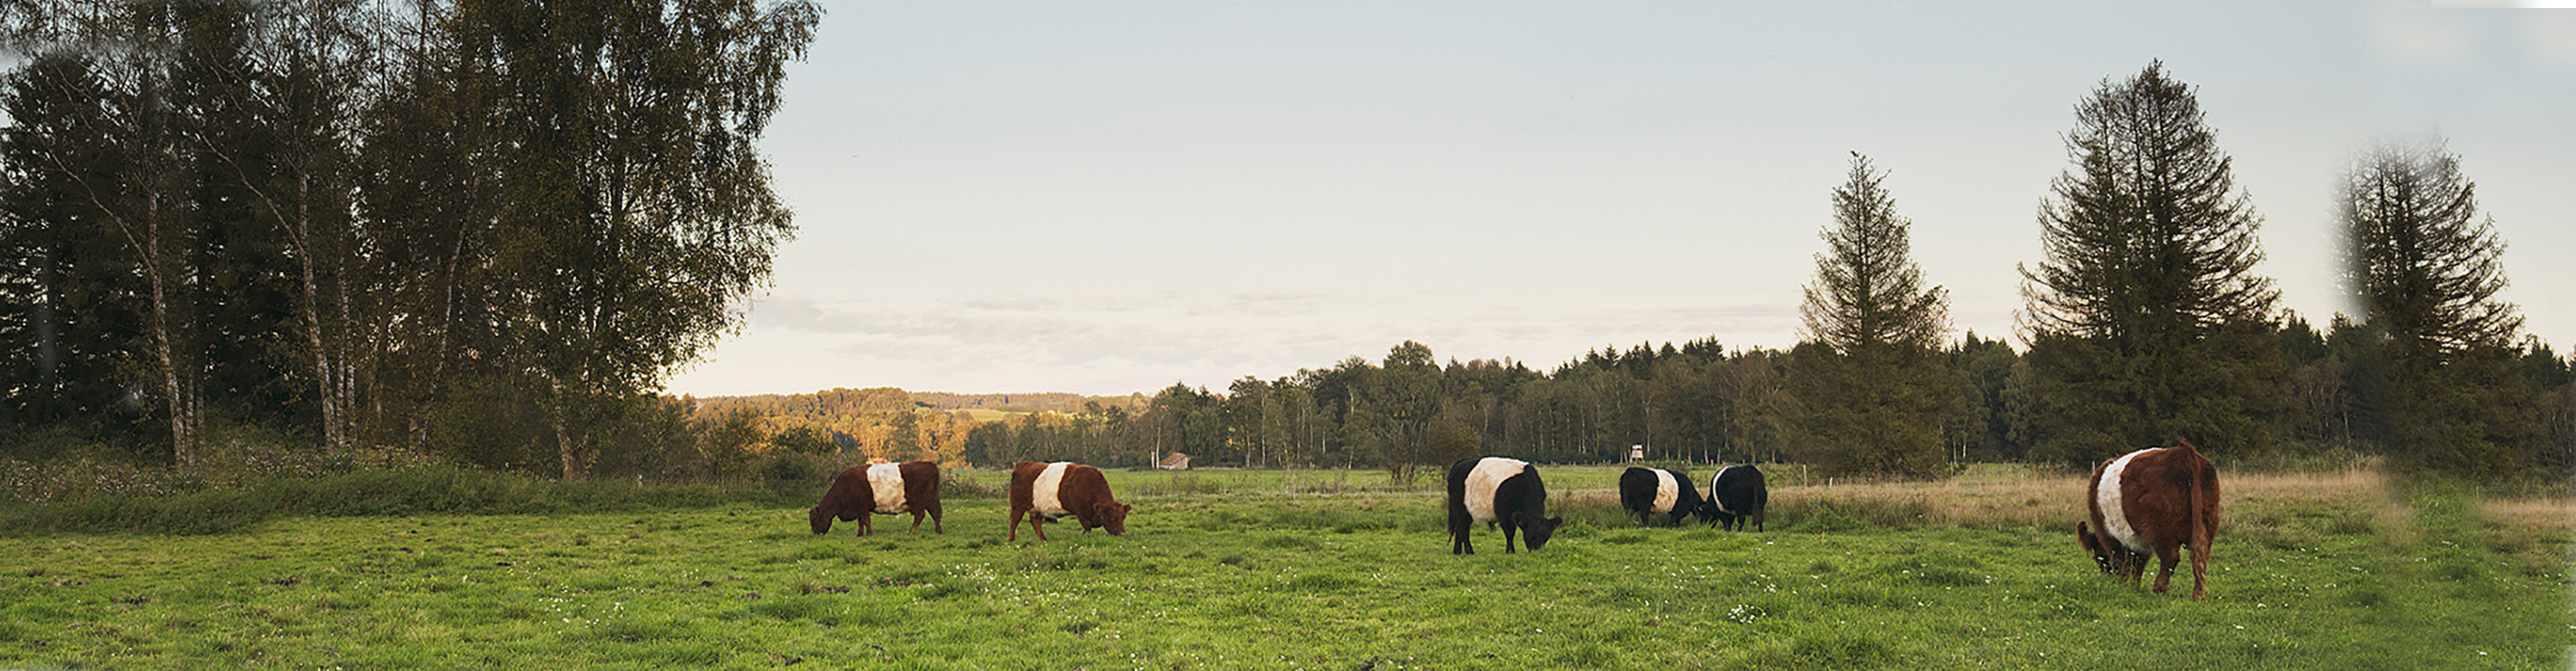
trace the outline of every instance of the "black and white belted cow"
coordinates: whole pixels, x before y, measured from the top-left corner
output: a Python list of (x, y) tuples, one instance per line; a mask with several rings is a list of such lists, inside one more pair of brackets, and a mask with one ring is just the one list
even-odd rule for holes
[(1513, 553), (1515, 531), (1526, 533), (1526, 546), (1534, 551), (1545, 545), (1563, 518), (1545, 516), (1546, 491), (1537, 469), (1520, 460), (1498, 457), (1471, 457), (1456, 462), (1449, 471), (1447, 479), (1448, 527), (1451, 533), (1453, 554), (1473, 554), (1470, 532), (1474, 523), (1481, 522), (1501, 528), (1506, 540), (1506, 553)]
[(1664, 469), (1640, 467), (1630, 467), (1623, 472), (1619, 480), (1620, 499), (1623, 507), (1643, 525), (1651, 524), (1654, 515), (1668, 515), (1670, 523), (1678, 525), (1685, 517), (1702, 511), (1702, 499), (1696, 486), (1685, 473)]
[(1764, 475), (1753, 465), (1736, 465), (1723, 468), (1713, 475), (1706, 501), (1700, 509), (1702, 521), (1714, 521), (1725, 529), (1741, 531), (1748, 521), (1757, 531), (1763, 528), (1768, 495)]

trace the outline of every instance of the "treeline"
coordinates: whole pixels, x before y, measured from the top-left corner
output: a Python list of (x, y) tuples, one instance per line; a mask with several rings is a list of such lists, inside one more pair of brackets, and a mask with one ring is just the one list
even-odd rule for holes
[[(1353, 359), (1271, 380), (1240, 379), (1221, 392), (1178, 384), (1158, 392), (1146, 412), (1031, 416), (970, 426), (961, 450), (939, 452), (976, 465), (1063, 459), (1115, 466), (1143, 466), (1160, 454), (1186, 452), (1197, 466), (1425, 468), (1478, 452), (1560, 463), (1620, 461), (1637, 445), (1655, 460), (1800, 462), (1837, 472), (1887, 475), (1938, 474), (1949, 464), (2011, 460), (2085, 465), (2079, 444), (2047, 442), (2061, 420), (2038, 414), (2069, 403), (2025, 354), (2005, 342), (1969, 334), (1932, 355), (1938, 381), (1934, 414), (1920, 427), (1935, 440), (1894, 456), (1895, 447), (1839, 444), (1815, 409), (1843, 401), (1841, 389), (1801, 381), (1834, 355), (1822, 345), (1807, 344), (1790, 351), (1723, 348), (1713, 340), (1600, 349), (1543, 374), (1518, 362), (1478, 360), (1433, 365), (1429, 347), (1407, 341), (1379, 361)], [(2320, 331), (2293, 314), (2269, 334), (2278, 345), (2269, 366), (2285, 374), (2276, 398), (2260, 399), (2271, 411), (2249, 417), (2264, 441), (2193, 438), (2195, 444), (2228, 445), (2230, 459), (2282, 462), (2327, 453), (2405, 455), (2391, 437), (2381, 381), (2357, 373), (2377, 357), (2369, 330), (2343, 319)], [(2569, 360), (2536, 343), (2495, 361), (2508, 378), (2488, 395), (2513, 400), (2485, 414), (2509, 420), (2527, 439), (2508, 472), (2564, 473), (2576, 462), (2576, 395)]]
[(803, 1), (556, 3), (466, 0), (387, 3), (322, 0), (96, 2), (40, 0), (0, 3), (0, 50), (11, 54), (0, 88), (0, 388), (0, 444), (20, 458), (114, 457), (192, 466), (256, 433), (260, 445), (405, 446), (483, 464), (580, 478), (594, 471), (642, 473), (704, 462), (712, 427), (693, 427), (684, 402), (655, 395), (661, 379), (740, 323), (739, 301), (769, 278), (772, 253), (794, 230), (755, 147), (777, 105), (786, 61), (801, 58), (821, 12)]
[(1071, 413), (1089, 412), (1095, 414), (1107, 407), (1123, 407), (1130, 411), (1141, 409), (1148, 401), (1141, 392), (1123, 396), (1090, 396), (1068, 393), (970, 394), (942, 392), (910, 392), (915, 401), (923, 406), (940, 410), (978, 409), (1014, 413), (1035, 413), (1044, 412)]

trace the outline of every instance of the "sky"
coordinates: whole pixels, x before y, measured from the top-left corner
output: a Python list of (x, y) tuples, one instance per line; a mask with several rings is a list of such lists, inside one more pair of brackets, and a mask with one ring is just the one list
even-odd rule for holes
[(1728, 348), (1794, 346), (1801, 287), (1812, 280), (1831, 197), (1856, 150), (1882, 169), (1928, 281), (1947, 287), (1957, 335), (2010, 336), (2021, 301), (2018, 265), (2042, 262), (2036, 214), (2052, 180), (2071, 167), (2063, 142), (2079, 99), (2156, 61), (2191, 86), (2263, 223), (2264, 273), (2278, 280), (2284, 306), (2320, 324), (2346, 307), (2335, 234), (2337, 185), (2354, 156), (2376, 142), (2440, 139), (2457, 155), (2507, 248), (2504, 263), (2529, 330), (2566, 351), (2576, 336), (2576, 10), (2425, 9), (2314, 2), (2127, 3), (1231, 2), (832, 2), (805, 62), (790, 67), (783, 105), (764, 138), (776, 190), (796, 213), (797, 239), (778, 250), (774, 283), (749, 301), (745, 323), (666, 388), (700, 396), (893, 386), (917, 391), (1149, 393), (1177, 382), (1217, 390), (1246, 375), (1269, 380), (1419, 340), (1443, 359), (1517, 359), (1543, 371), (1597, 348), (1715, 337)]

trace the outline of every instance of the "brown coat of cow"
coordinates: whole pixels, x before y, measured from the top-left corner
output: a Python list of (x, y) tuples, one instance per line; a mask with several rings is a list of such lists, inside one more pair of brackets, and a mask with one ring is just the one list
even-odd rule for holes
[(872, 533), (872, 514), (911, 514), (914, 520), (910, 531), (916, 532), (925, 514), (933, 521), (935, 533), (944, 533), (940, 497), (940, 469), (934, 461), (913, 461), (898, 465), (905, 496), (903, 509), (898, 511), (877, 511), (874, 487), (867, 475), (868, 465), (852, 467), (839, 473), (821, 501), (808, 512), (813, 534), (828, 533), (835, 518), (845, 522), (857, 522), (859, 537)]
[[(2100, 571), (2136, 582), (2141, 580), (2149, 551), (2161, 561), (2153, 588), (2156, 593), (2165, 593), (2184, 546), (2192, 549), (2191, 568), (2195, 583), (2192, 599), (2204, 600), (2207, 563), (2220, 515), (2220, 489), (2213, 464), (2187, 442), (2177, 441), (2177, 447), (2144, 450), (2097, 464), (2085, 493), (2091, 523), (2078, 522), (2078, 542), (2092, 553)], [(2134, 531), (2134, 542), (2145, 545), (2140, 548), (2118, 538), (2107, 523), (2103, 500), (2114, 496), (2121, 519), (2115, 521)], [(2106, 471), (2123, 459), (2118, 483), (2104, 483)]]
[(1124, 520), (1133, 507), (1115, 500), (1103, 475), (1094, 467), (1067, 463), (1054, 493), (1063, 512), (1057, 516), (1038, 510), (1036, 489), (1040, 476), (1053, 464), (1041, 462), (1018, 462), (1014, 467), (1008, 495), (1011, 512), (1011, 527), (1007, 540), (1016, 540), (1016, 530), (1024, 516), (1039, 540), (1046, 540), (1040, 524), (1045, 520), (1063, 516), (1076, 517), (1086, 533), (1095, 528), (1104, 528), (1112, 535), (1123, 535)]

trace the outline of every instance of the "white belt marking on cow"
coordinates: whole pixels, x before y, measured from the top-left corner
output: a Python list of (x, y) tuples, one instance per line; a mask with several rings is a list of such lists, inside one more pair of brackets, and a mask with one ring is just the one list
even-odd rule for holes
[(1661, 469), (1650, 469), (1657, 477), (1657, 488), (1655, 498), (1650, 511), (1656, 513), (1666, 513), (1671, 512), (1677, 502), (1678, 494), (1678, 484), (1673, 474), (1669, 471)]
[(1504, 480), (1520, 474), (1526, 470), (1527, 462), (1508, 458), (1490, 457), (1480, 461), (1468, 475), (1464, 483), (1465, 505), (1473, 520), (1481, 522), (1494, 522), (1498, 519), (1494, 510), (1494, 499), (1496, 491)]
[(2136, 451), (2119, 457), (2106, 466), (2094, 493), (2102, 514), (2103, 531), (2131, 551), (2141, 553), (2151, 552), (2151, 548), (2135, 529), (2128, 518), (2122, 505), (2122, 484), (2125, 469), (2135, 457), (2162, 448), (2150, 448)]
[(1053, 462), (1046, 466), (1033, 482), (1032, 501), (1034, 511), (1052, 520), (1068, 513), (1059, 500), (1058, 490), (1067, 468), (1073, 462)]
[(1722, 512), (1728, 514), (1737, 514), (1737, 512), (1725, 506), (1722, 498), (1719, 497), (1719, 482), (1726, 472), (1737, 466), (1728, 466), (1721, 469), (1712, 476), (1708, 495), (1710, 500)]
[(865, 473), (873, 491), (876, 512), (883, 514), (895, 514), (905, 512), (906, 496), (903, 479), (898, 465), (891, 463), (869, 465)]

